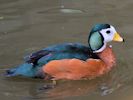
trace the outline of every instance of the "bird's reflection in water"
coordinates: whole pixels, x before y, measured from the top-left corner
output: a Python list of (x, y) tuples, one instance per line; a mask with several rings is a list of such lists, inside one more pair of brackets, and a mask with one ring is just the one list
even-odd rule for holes
[[(107, 95), (111, 93), (115, 90), (119, 88), (121, 85), (120, 81), (119, 80), (118, 78), (117, 80), (115, 76), (115, 78), (108, 74), (109, 75), (105, 75), (105, 76), (90, 80), (86, 80), (72, 81), (64, 81), (60, 80), (62, 81), (57, 81), (57, 84), (56, 85), (51, 87), (51, 83), (48, 82), (48, 83), (35, 84), (33, 88), (33, 84), (32, 87), (30, 89), (30, 93), (33, 98), (45, 98), (49, 99), (53, 98), (55, 99), (68, 97), (79, 96), (84, 96), (92, 94), (96, 94), (103, 95), (101, 96)], [(42, 88), (44, 85), (45, 87), (46, 88)], [(47, 84), (48, 86), (47, 88), (46, 86)]]

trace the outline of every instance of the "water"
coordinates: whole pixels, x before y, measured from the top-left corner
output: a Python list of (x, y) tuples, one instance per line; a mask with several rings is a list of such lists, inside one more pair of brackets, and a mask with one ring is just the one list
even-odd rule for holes
[(58, 81), (56, 87), (52, 89), (40, 90), (45, 84), (50, 84), (52, 81), (44, 81), (39, 79), (19, 78), (21, 77), (11, 78), (6, 78), (1, 75), (0, 78), (0, 98), (3, 100), (10, 100), (8, 99), (17, 100), (89, 100), (87, 99), (96, 100), (133, 100), (133, 95), (132, 97), (133, 89), (133, 69), (132, 64), (133, 54), (132, 37), (133, 27), (132, 29), (133, 24), (132, 20), (133, 14), (132, 12), (133, 6), (132, 7), (133, 1), (131, 0), (122, 1), (120, 0), (114, 0), (110, 1), (104, 0), (100, 1), (96, 0), (0, 0), (0, 55), (0, 74), (3, 74), (6, 69), (17, 65), (22, 63), (23, 57), (28, 54), (34, 51), (39, 50), (49, 45), (66, 42), (79, 42), (87, 44), (87, 39), (90, 28), (96, 23), (109, 23), (115, 26), (118, 32), (125, 38), (126, 42), (123, 44), (117, 43), (113, 43), (113, 48), (117, 56), (117, 66), (109, 73), (99, 78), (89, 81), (90, 80), (74, 81)]

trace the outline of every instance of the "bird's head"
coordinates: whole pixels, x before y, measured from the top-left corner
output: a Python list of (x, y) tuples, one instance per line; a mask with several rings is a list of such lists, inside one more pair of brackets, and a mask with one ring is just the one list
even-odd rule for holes
[(89, 36), (88, 41), (90, 49), (95, 53), (101, 52), (106, 48), (106, 44), (109, 42), (114, 41), (120, 42), (124, 42), (124, 39), (120, 36), (112, 25), (106, 24), (96, 24), (92, 29)]

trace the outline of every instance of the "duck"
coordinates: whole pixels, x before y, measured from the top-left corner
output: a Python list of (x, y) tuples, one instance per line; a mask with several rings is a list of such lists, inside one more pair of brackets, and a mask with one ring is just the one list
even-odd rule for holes
[(58, 80), (62, 79), (71, 80), (90, 79), (91, 79), (104, 75), (104, 74), (109, 72), (115, 65), (116, 67), (116, 58), (114, 53), (112, 49), (112, 46), (108, 45), (108, 42), (114, 41), (119, 42), (124, 42), (124, 40), (112, 25), (108, 24), (95, 24), (92, 28), (88, 37), (88, 44), (87, 46), (80, 43), (63, 43), (50, 46), (36, 52), (34, 52), (24, 58), (24, 63), (21, 64), (13, 68), (9, 68), (6, 72), (6, 76), (9, 77), (19, 76), (35, 78), (41, 78), (45, 80)]

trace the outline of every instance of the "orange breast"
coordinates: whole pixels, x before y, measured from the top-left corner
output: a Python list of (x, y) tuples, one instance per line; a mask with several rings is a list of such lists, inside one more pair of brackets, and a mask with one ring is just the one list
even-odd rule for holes
[(101, 75), (105, 73), (108, 70), (106, 65), (102, 60), (90, 59), (89, 59), (85, 61), (77, 59), (64, 59), (62, 60), (54, 60), (43, 66), (42, 69), (44, 72), (50, 75), (56, 79), (65, 79), (78, 80), (82, 78), (90, 78), (90, 79)]

